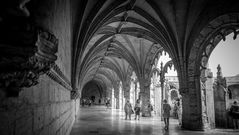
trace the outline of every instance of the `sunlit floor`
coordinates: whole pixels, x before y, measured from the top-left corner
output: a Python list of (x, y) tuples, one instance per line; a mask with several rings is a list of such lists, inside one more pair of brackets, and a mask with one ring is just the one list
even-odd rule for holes
[(239, 134), (239, 132), (232, 130), (219, 130), (199, 131), (190, 131), (182, 130), (179, 128), (177, 120), (173, 119), (170, 119), (170, 126), (168, 131), (165, 131), (163, 122), (161, 121), (159, 117), (154, 117), (150, 118), (146, 117), (142, 117), (138, 122), (138, 120), (134, 120), (134, 115), (132, 115), (132, 119), (130, 120), (126, 120), (122, 111), (116, 110), (107, 109), (103, 106), (90, 106), (92, 107), (88, 107), (80, 108), (79, 115), (72, 129), (71, 134), (72, 135), (205, 135), (209, 134), (212, 135), (218, 135)]

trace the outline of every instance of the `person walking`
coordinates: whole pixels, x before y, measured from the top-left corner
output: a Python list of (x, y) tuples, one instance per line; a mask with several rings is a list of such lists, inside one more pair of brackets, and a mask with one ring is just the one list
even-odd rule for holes
[(140, 118), (140, 112), (141, 108), (140, 101), (141, 100), (137, 99), (134, 110), (135, 112), (135, 121), (137, 118), (138, 115), (138, 121)]
[(162, 115), (164, 120), (165, 126), (165, 130), (168, 130), (169, 126), (169, 122), (170, 112), (171, 108), (169, 104), (168, 104), (166, 99), (164, 99), (163, 102), (163, 114)]
[(239, 106), (237, 102), (238, 101), (234, 101), (230, 109), (230, 114), (232, 118), (233, 122), (234, 129), (238, 129), (239, 127), (238, 123), (239, 115)]
[(106, 106), (108, 110), (110, 107), (110, 99), (107, 99), (106, 102)]
[(153, 111), (153, 107), (150, 102), (150, 100), (148, 100), (148, 104), (147, 108), (149, 115), (150, 118), (152, 116), (151, 112)]
[(129, 118), (130, 121), (131, 119), (131, 115), (133, 112), (131, 104), (128, 99), (127, 102), (126, 102), (124, 107), (125, 113), (125, 120), (127, 120), (127, 115)]

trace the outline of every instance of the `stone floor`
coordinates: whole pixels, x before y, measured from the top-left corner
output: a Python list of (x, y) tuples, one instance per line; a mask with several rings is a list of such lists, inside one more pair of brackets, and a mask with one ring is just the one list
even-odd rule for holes
[(206, 131), (191, 131), (181, 130), (178, 125), (177, 120), (171, 119), (170, 122), (170, 127), (168, 131), (165, 131), (163, 122), (161, 121), (159, 117), (147, 118), (141, 118), (139, 121), (134, 119), (134, 115), (132, 118), (133, 120), (124, 120), (124, 114), (118, 110), (114, 110), (108, 109), (108, 110), (103, 106), (94, 106), (90, 107), (80, 108), (79, 114), (79, 118), (76, 121), (72, 129), (71, 134), (72, 135), (230, 135), (232, 134), (239, 135), (239, 131), (231, 130), (226, 130), (218, 129)]

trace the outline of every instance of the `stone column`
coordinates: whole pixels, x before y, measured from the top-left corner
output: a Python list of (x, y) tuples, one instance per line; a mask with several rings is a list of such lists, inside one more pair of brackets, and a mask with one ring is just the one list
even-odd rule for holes
[(138, 95), (137, 90), (137, 81), (134, 82), (135, 86), (134, 90), (135, 92), (134, 91), (135, 95), (135, 100), (136, 102), (139, 97), (137, 97), (137, 93)]
[(106, 91), (106, 96), (107, 98), (111, 98), (112, 92), (112, 87), (108, 87)]
[(124, 96), (126, 100), (130, 100), (130, 80), (127, 80), (123, 85)]
[(116, 101), (116, 109), (119, 109), (119, 105), (120, 107), (119, 102), (119, 85), (117, 83), (117, 86), (115, 90), (114, 91), (114, 95), (116, 99), (115, 103)]
[(215, 116), (214, 101), (213, 83), (213, 75), (211, 71), (209, 70), (207, 70), (207, 79), (205, 83), (206, 89), (206, 95), (207, 109), (208, 119), (210, 128), (215, 128)]
[(213, 128), (215, 127), (214, 110), (214, 99), (213, 88), (212, 71), (211, 73), (210, 69), (206, 69), (201, 71), (201, 89), (202, 111), (202, 115), (203, 125), (205, 129), (208, 128)]
[(180, 80), (186, 82), (186, 85), (188, 82), (188, 87), (184, 87), (184, 85), (181, 85), (181, 88), (179, 89), (182, 96), (182, 128), (188, 129), (191, 130), (202, 130), (203, 128), (202, 119), (202, 115), (201, 98), (201, 94), (200, 87), (198, 88), (194, 87), (197, 85), (195, 83), (197, 82), (198, 86), (200, 84), (200, 80), (196, 80), (194, 77), (195, 80), (186, 81), (184, 80)]
[(147, 109), (148, 103), (150, 100), (150, 81), (145, 79), (142, 79), (140, 82), (140, 94), (139, 94), (141, 102), (142, 114), (142, 116), (149, 116), (149, 113)]

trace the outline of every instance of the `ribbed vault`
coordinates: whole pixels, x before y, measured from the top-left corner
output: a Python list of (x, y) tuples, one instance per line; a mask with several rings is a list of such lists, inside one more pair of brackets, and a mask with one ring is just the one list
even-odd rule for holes
[[(99, 64), (102, 60), (103, 54), (109, 46), (113, 39), (118, 35), (122, 36), (124, 39), (118, 40), (131, 54), (136, 55), (130, 48), (130, 42), (123, 43), (125, 42), (125, 37), (132, 39), (132, 37), (141, 38), (152, 43), (164, 48), (173, 60), (175, 67), (179, 70), (185, 66), (184, 62), (188, 60), (186, 57), (189, 53), (190, 49), (190, 45), (188, 42), (195, 40), (195, 34), (212, 19), (227, 12), (232, 12), (236, 10), (232, 3), (238, 4), (238, 1), (232, 0), (227, 1), (219, 0), (203, 0), (199, 1), (189, 0), (180, 0), (182, 1), (174, 0), (102, 0), (98, 1), (92, 0), (80, 0), (80, 1), (73, 3), (75, 12), (74, 29), (73, 64), (74, 67), (72, 71), (75, 76), (73, 80), (75, 86), (82, 85), (79, 80), (84, 77), (86, 73), (95, 71), (97, 68), (92, 68), (92, 62), (95, 65)], [(93, 55), (97, 54), (89, 63), (89, 51)], [(126, 56), (125, 54), (121, 54), (128, 58), (127, 62), (132, 61), (134, 56)], [(101, 51), (96, 51), (98, 46), (104, 46)], [(123, 57), (118, 54), (111, 54), (116, 57)], [(216, 10), (219, 12), (212, 12), (212, 10)], [(213, 3), (214, 7), (210, 7)], [(205, 14), (210, 13), (210, 16)], [(134, 70), (138, 68), (133, 67)]]
[[(150, 75), (154, 61), (163, 50), (167, 52), (171, 58), (174, 66), (178, 73), (179, 81), (179, 90), (182, 95), (187, 95), (190, 87), (192, 96), (185, 96), (185, 103), (191, 102), (193, 105), (184, 104), (189, 110), (194, 107), (197, 108), (188, 112), (188, 115), (193, 117), (187, 120), (196, 121), (194, 126), (184, 124), (185, 127), (189, 127), (193, 129), (201, 128), (200, 98), (199, 88), (194, 88), (195, 84), (187, 83), (195, 79), (197, 74), (190, 74), (196, 70), (189, 68), (196, 66), (190, 59), (192, 57), (197, 57), (196, 53), (200, 46), (193, 45), (200, 41), (201, 35), (206, 35), (207, 31), (203, 31), (208, 24), (217, 17), (227, 14), (238, 12), (239, 0), (147, 0), (79, 0), (73, 2), (73, 39), (72, 80), (72, 84), (75, 89), (81, 90), (85, 84), (92, 80), (96, 81), (108, 89), (115, 87), (117, 81), (121, 80), (122, 84), (126, 80), (129, 68), (132, 68), (140, 82), (150, 80)], [(148, 82), (143, 86), (148, 86)], [(186, 119), (187, 114), (184, 114)], [(228, 16), (229, 20), (231, 16)]]

